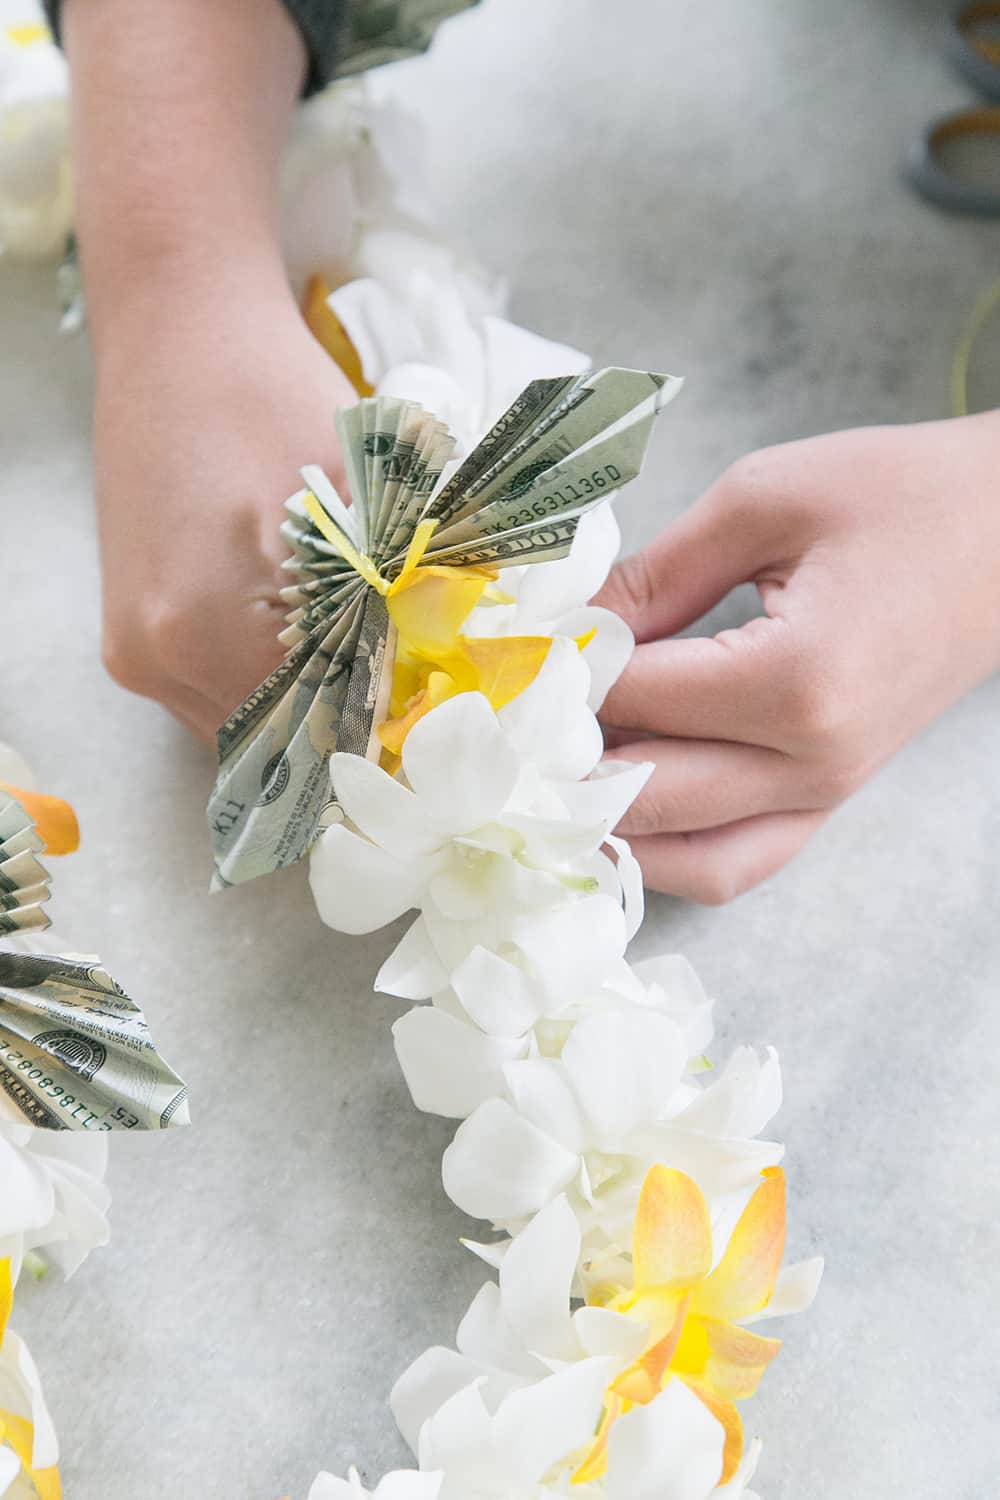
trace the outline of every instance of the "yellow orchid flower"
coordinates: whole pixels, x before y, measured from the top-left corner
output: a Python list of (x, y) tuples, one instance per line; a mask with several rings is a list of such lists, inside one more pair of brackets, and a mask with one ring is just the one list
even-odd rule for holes
[[(33, 1469), (34, 1429), (31, 1420), (0, 1407), (0, 1444), (6, 1444), (19, 1459), (23, 1471), (31, 1481), (39, 1500), (61, 1500), (61, 1483), (57, 1466), (53, 1465)], [(0, 1262), (0, 1353), (2, 1348), (13, 1303), (13, 1283), (10, 1258), (5, 1256)]]
[(535, 680), (552, 644), (549, 636), (530, 636), (475, 639), (462, 635), (460, 627), (497, 575), (494, 569), (478, 568), (445, 568), (431, 565), (402, 574), (387, 591), (387, 608), (399, 634), (390, 703), (390, 719), (380, 728), (380, 739), (390, 755), (398, 757), (410, 728), (431, 709), (457, 693), (482, 692), (494, 710), (501, 709)]
[(762, 1337), (738, 1325), (766, 1307), (772, 1296), (783, 1256), (786, 1230), (785, 1179), (782, 1169), (770, 1167), (741, 1215), (720, 1262), (713, 1268), (712, 1232), (708, 1204), (696, 1183), (683, 1172), (657, 1165), (646, 1174), (633, 1231), (633, 1286), (598, 1288), (587, 1300), (649, 1325), (649, 1342), (641, 1357), (608, 1386), (603, 1417), (595, 1441), (573, 1477), (575, 1483), (587, 1483), (606, 1471), (608, 1434), (616, 1418), (636, 1406), (648, 1404), (674, 1377), (682, 1380), (720, 1422), (726, 1432), (720, 1483), (725, 1484), (737, 1471), (743, 1451), (743, 1430), (736, 1400), (754, 1395), (764, 1371), (780, 1350), (781, 1341)]
[[(497, 570), (480, 566), (448, 567), (421, 563), (438, 521), (429, 519), (418, 524), (399, 574), (390, 582), (381, 575), (370, 558), (357, 550), (310, 491), (304, 498), (305, 508), (321, 532), (364, 580), (383, 595), (398, 636), (390, 705), (390, 717), (378, 732), (386, 753), (382, 765), (393, 774), (399, 767), (402, 745), (412, 726), (435, 706), (458, 693), (481, 691), (495, 711), (501, 709), (534, 681), (552, 644), (551, 636), (531, 636), (476, 639), (462, 635), (459, 628), (498, 576)], [(577, 642), (582, 649), (594, 635), (592, 631)]]
[(44, 840), (46, 852), (56, 855), (74, 852), (79, 846), (79, 827), (74, 809), (68, 802), (60, 798), (38, 793), (0, 782), (0, 792), (6, 792), (20, 804), (34, 821), (37, 831)]

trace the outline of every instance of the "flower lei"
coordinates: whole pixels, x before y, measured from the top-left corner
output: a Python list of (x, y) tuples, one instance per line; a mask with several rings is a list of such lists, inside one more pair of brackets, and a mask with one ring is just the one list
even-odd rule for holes
[(568, 1495), (696, 1500), (746, 1494), (761, 1446), (745, 1439), (739, 1403), (752, 1395), (781, 1345), (753, 1325), (806, 1308), (819, 1286), (820, 1260), (784, 1268), (786, 1189), (779, 1143), (760, 1138), (782, 1097), (777, 1056), (739, 1047), (716, 1077), (704, 1054), (712, 1036), (711, 1006), (688, 963), (675, 955), (632, 965), (624, 955), (642, 919), (641, 879), (626, 842), (610, 833), (649, 776), (649, 766), (604, 761), (595, 710), (629, 654), (619, 619), (584, 603), (606, 574), (617, 547), (617, 529), (607, 508), (585, 522), (569, 559), (505, 575), (509, 603), (478, 605), (463, 625), (464, 640), (546, 635), (552, 641), (534, 680), (497, 710), (480, 691), (459, 691), (415, 719), (402, 741), (397, 775), (355, 756), (333, 755), (330, 780), (347, 821), (324, 830), (311, 853), (310, 882), (322, 920), (344, 933), (371, 932), (414, 908), (418, 916), (378, 972), (375, 989), (417, 1003), (392, 1027), (397, 1055), (416, 1107), (461, 1122), (442, 1162), (443, 1187), (454, 1202), (501, 1237), (466, 1247), (493, 1268), (458, 1329), (454, 1348), (430, 1348), (396, 1381), (390, 1405), (418, 1466), (388, 1475), (370, 1492), (358, 1477), (318, 1476), (309, 1500), (541, 1500)]

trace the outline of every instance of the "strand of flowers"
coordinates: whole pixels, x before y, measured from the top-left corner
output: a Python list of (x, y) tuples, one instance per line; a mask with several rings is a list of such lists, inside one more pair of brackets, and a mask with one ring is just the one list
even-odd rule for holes
[[(390, 1404), (419, 1467), (386, 1475), (373, 1493), (380, 1500), (543, 1500), (572, 1493), (623, 1500), (703, 1500), (711, 1494), (746, 1497), (761, 1445), (745, 1442), (737, 1402), (752, 1395), (780, 1345), (750, 1325), (806, 1308), (820, 1283), (819, 1259), (784, 1269), (785, 1187), (781, 1144), (759, 1138), (782, 1098), (778, 1058), (739, 1046), (715, 1079), (704, 1056), (712, 1034), (711, 1006), (689, 964), (675, 956), (630, 965), (625, 948), (642, 920), (642, 886), (629, 846), (611, 833), (651, 768), (605, 762), (595, 711), (632, 650), (630, 633), (614, 615), (588, 605), (617, 552), (618, 532), (610, 506), (585, 520), (569, 559), (504, 574), (505, 603), (483, 603), (463, 625), (464, 636), (548, 635), (553, 643), (535, 681), (497, 713), (485, 693), (450, 691), (440, 666), (426, 660), (422, 691), (438, 701), (408, 732), (398, 775), (340, 753), (331, 759), (331, 781), (347, 821), (323, 832), (311, 856), (311, 884), (323, 921), (347, 934), (373, 931), (413, 908), (419, 915), (377, 975), (376, 990), (419, 1003), (393, 1025), (397, 1055), (417, 1108), (462, 1122), (443, 1159), (443, 1186), (459, 1208), (494, 1225), (502, 1239), (467, 1246), (499, 1274), (482, 1286), (458, 1330), (455, 1349), (429, 1349), (396, 1381)], [(320, 1474), (309, 1500), (359, 1500), (370, 1493), (353, 1470), (347, 1481)]]
[[(43, 1277), (52, 1264), (67, 1278), (77, 1271), (91, 1250), (107, 1242), (110, 1195), (104, 1181), (108, 1163), (107, 1134), (37, 1129), (0, 1111), (0, 1428), (0, 1495), (13, 1500), (59, 1500), (58, 1443), (37, 1368), (24, 1341), (8, 1327), (17, 1285), (23, 1273)], [(36, 793), (33, 774), (23, 758), (8, 745), (0, 744), (0, 789), (14, 793), (35, 823), (50, 855), (74, 850), (78, 837), (73, 809), (58, 799)], [(32, 930), (23, 934), (7, 933), (4, 946), (26, 952), (65, 951), (65, 946)]]

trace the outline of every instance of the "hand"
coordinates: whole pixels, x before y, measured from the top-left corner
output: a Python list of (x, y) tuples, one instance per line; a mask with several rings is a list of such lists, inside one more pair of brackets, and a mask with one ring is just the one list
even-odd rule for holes
[(104, 596), (104, 652), (107, 669), (123, 686), (158, 700), (200, 738), (209, 742), (230, 711), (267, 675), (284, 654), (277, 638), (287, 611), (277, 592), (293, 580), (279, 566), (288, 551), (279, 534), (284, 499), (302, 484), (297, 471), (305, 463), (318, 463), (341, 486), (340, 458), (334, 427), (334, 410), (357, 399), (347, 381), (309, 333), (288, 293), (211, 292), (208, 307), (190, 287), (173, 306), (144, 306), (139, 326), (105, 330), (100, 356), (95, 423), (96, 471)]
[[(739, 895), (791, 860), (834, 809), (931, 719), (1000, 666), (1000, 412), (948, 422), (845, 432), (765, 450), (741, 459), (680, 520), (643, 551), (620, 562), (596, 601), (624, 615), (639, 641), (632, 661), (603, 706), (611, 759), (653, 760), (656, 771), (621, 825), (652, 888), (715, 904)], [(670, 640), (744, 581), (756, 584), (766, 616), (711, 638)]]

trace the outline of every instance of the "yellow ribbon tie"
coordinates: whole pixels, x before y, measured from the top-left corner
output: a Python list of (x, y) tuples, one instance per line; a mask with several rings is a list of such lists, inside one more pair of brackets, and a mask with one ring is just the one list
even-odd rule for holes
[(432, 535), (438, 524), (437, 520), (426, 520), (419, 523), (410, 542), (401, 570), (397, 578), (391, 582), (383, 577), (370, 557), (357, 549), (342, 530), (333, 521), (316, 496), (310, 491), (303, 500), (307, 512), (324, 537), (369, 586), (373, 587), (384, 597), (390, 597), (419, 566), (427, 549)]

